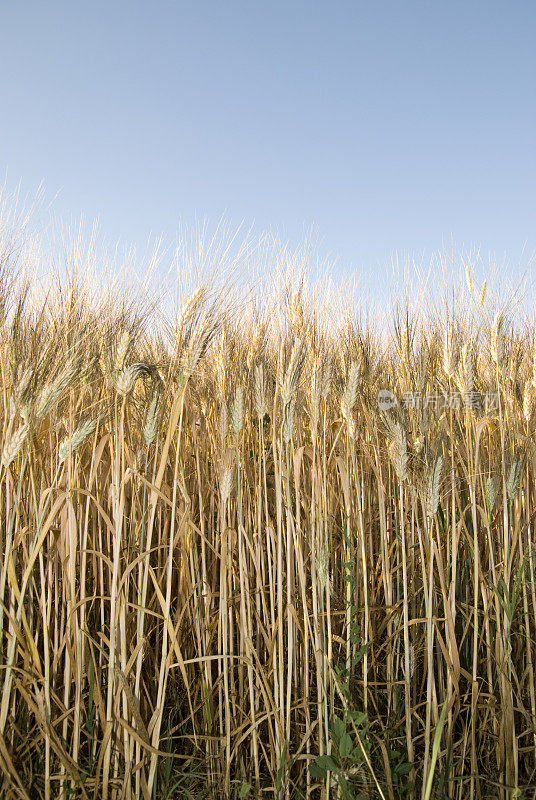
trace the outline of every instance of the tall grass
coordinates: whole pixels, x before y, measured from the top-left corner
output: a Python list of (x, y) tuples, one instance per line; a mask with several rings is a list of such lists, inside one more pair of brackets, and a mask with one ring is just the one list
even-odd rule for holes
[[(0, 479), (0, 763), (3, 798), (57, 798), (273, 797), (282, 798), (533, 798), (536, 784), (535, 572), (534, 328), (518, 315), (495, 313), (482, 294), (472, 305), (448, 303), (441, 312), (395, 311), (388, 337), (310, 302), (303, 288), (259, 302), (252, 313), (202, 284), (184, 300), (179, 316), (167, 325), (103, 295), (95, 301), (76, 280), (36, 301), (29, 286), (15, 277), (16, 247), (2, 245), (0, 345), (2, 436)], [(379, 390), (395, 393), (398, 405), (378, 407)]]

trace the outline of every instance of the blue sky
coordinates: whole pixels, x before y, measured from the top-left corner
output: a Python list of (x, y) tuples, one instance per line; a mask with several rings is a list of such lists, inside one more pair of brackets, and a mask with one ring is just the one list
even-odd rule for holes
[(173, 238), (178, 224), (204, 218), (272, 230), (297, 246), (314, 227), (321, 252), (339, 260), (339, 270), (373, 279), (388, 269), (393, 252), (423, 254), (456, 246), (524, 263), (536, 249), (536, 3), (511, 0), (401, 0), (338, 2), (299, 1), (153, 2), (28, 1), (2, 4), (0, 12), (0, 177), (30, 193), (43, 181), (49, 198), (60, 192), (53, 209), (64, 218), (97, 219), (105, 239), (144, 247), (150, 234)]

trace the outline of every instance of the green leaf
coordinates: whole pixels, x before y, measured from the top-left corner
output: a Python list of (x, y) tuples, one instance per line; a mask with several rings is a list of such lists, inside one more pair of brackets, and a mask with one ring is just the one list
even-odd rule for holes
[(340, 770), (334, 759), (328, 755), (323, 755), (316, 759), (316, 763), (327, 771), (330, 771), (338, 774)]
[(357, 663), (361, 661), (369, 648), (372, 642), (368, 642), (360, 647), (356, 654), (354, 658), (355, 658)]
[(443, 706), (433, 739), (432, 752), (429, 769), (425, 792), (424, 796), (424, 800), (430, 800), (432, 789), (434, 773), (439, 750), (442, 733), (445, 721), (448, 701), (446, 700)]
[(244, 800), (244, 798), (246, 798), (249, 793), (251, 789), (251, 784), (248, 782), (243, 782), (240, 788), (239, 792), (239, 796), (240, 800)]
[(279, 793), (282, 787), (285, 767), (285, 761), (287, 750), (287, 744), (285, 743), (282, 750), (280, 758), (280, 762), (276, 778), (276, 788)]
[(362, 747), (356, 746), (352, 752), (351, 757), (352, 763), (355, 765), (361, 764), (364, 759), (363, 752), (361, 748)]
[(314, 761), (309, 766), (309, 772), (313, 778), (321, 780), (325, 780), (327, 774), (327, 770), (320, 766)]
[(403, 763), (398, 765), (397, 765), (394, 770), (397, 775), (404, 775), (408, 774), (411, 770), (413, 765), (410, 763)]
[(359, 727), (363, 725), (367, 720), (367, 716), (364, 712), (358, 711), (351, 711), (350, 715), (355, 725)]
[(332, 738), (337, 747), (339, 746), (339, 742), (346, 732), (346, 726), (344, 722), (339, 718), (335, 718), (332, 723), (331, 727), (332, 733)]
[(319, 779), (325, 779), (328, 772), (332, 772), (340, 776), (340, 770), (334, 759), (328, 755), (321, 755), (314, 762), (309, 765), (309, 770), (312, 776), (313, 777)]
[(353, 743), (351, 738), (348, 733), (344, 733), (344, 735), (342, 736), (338, 747), (341, 758), (347, 758), (351, 754), (353, 747)]

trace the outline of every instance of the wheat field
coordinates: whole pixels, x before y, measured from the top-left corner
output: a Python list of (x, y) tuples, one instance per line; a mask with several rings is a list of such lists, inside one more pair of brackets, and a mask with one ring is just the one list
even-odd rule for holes
[(302, 284), (280, 283), (279, 294), (238, 301), (206, 280), (193, 287), (175, 315), (152, 314), (135, 295), (127, 301), (86, 285), (75, 272), (40, 295), (25, 274), (37, 267), (4, 230), (0, 244), (0, 340), (2, 444), (0, 475), (0, 795), (5, 798), (286, 798), (480, 799), (536, 797), (536, 647), (534, 398), (536, 394), (535, 328), (520, 311), (495, 306), (468, 272), (465, 291), (440, 308), (397, 306), (384, 329), (313, 300)]

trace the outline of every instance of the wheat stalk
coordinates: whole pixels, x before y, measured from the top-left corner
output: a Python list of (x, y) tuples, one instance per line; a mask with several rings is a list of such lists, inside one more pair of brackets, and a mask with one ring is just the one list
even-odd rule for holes
[(56, 378), (45, 385), (42, 389), (38, 396), (36, 404), (36, 418), (39, 422), (46, 416), (59, 399), (63, 393), (79, 374), (79, 369), (77, 365), (74, 361), (70, 361), (60, 372)]
[(66, 437), (59, 446), (58, 455), (58, 459), (61, 464), (67, 457), (75, 452), (81, 445), (95, 430), (98, 423), (98, 419), (93, 420), (89, 420), (81, 424), (74, 432), (71, 437)]
[(346, 386), (341, 398), (341, 412), (345, 420), (349, 420), (351, 412), (354, 407), (357, 400), (360, 375), (360, 371), (356, 362), (352, 362), (349, 371)]
[(493, 324), (491, 334), (491, 354), (494, 362), (499, 368), (503, 367), (506, 354), (504, 329), (505, 325), (505, 320), (503, 312), (497, 312)]
[(24, 422), (11, 436), (5, 443), (3, 449), (1, 463), (3, 467), (7, 468), (13, 461), (16, 458), (28, 436), (29, 430), (29, 426), (27, 422)]
[(235, 433), (238, 437), (242, 429), (244, 422), (244, 396), (242, 386), (237, 386), (235, 392), (234, 398), (231, 411), (231, 423)]
[(443, 466), (443, 460), (441, 455), (438, 455), (435, 460), (429, 475), (426, 504), (428, 517), (433, 518), (436, 514), (438, 509), (440, 489), (441, 474)]
[(120, 373), (113, 378), (113, 383), (116, 390), (120, 396), (125, 397), (132, 391), (137, 380), (143, 376), (152, 376), (154, 369), (142, 363), (134, 363), (122, 369)]
[(152, 398), (151, 403), (147, 412), (146, 421), (143, 429), (143, 433), (147, 447), (149, 447), (156, 437), (157, 429), (158, 411), (160, 395), (158, 391), (155, 391)]

